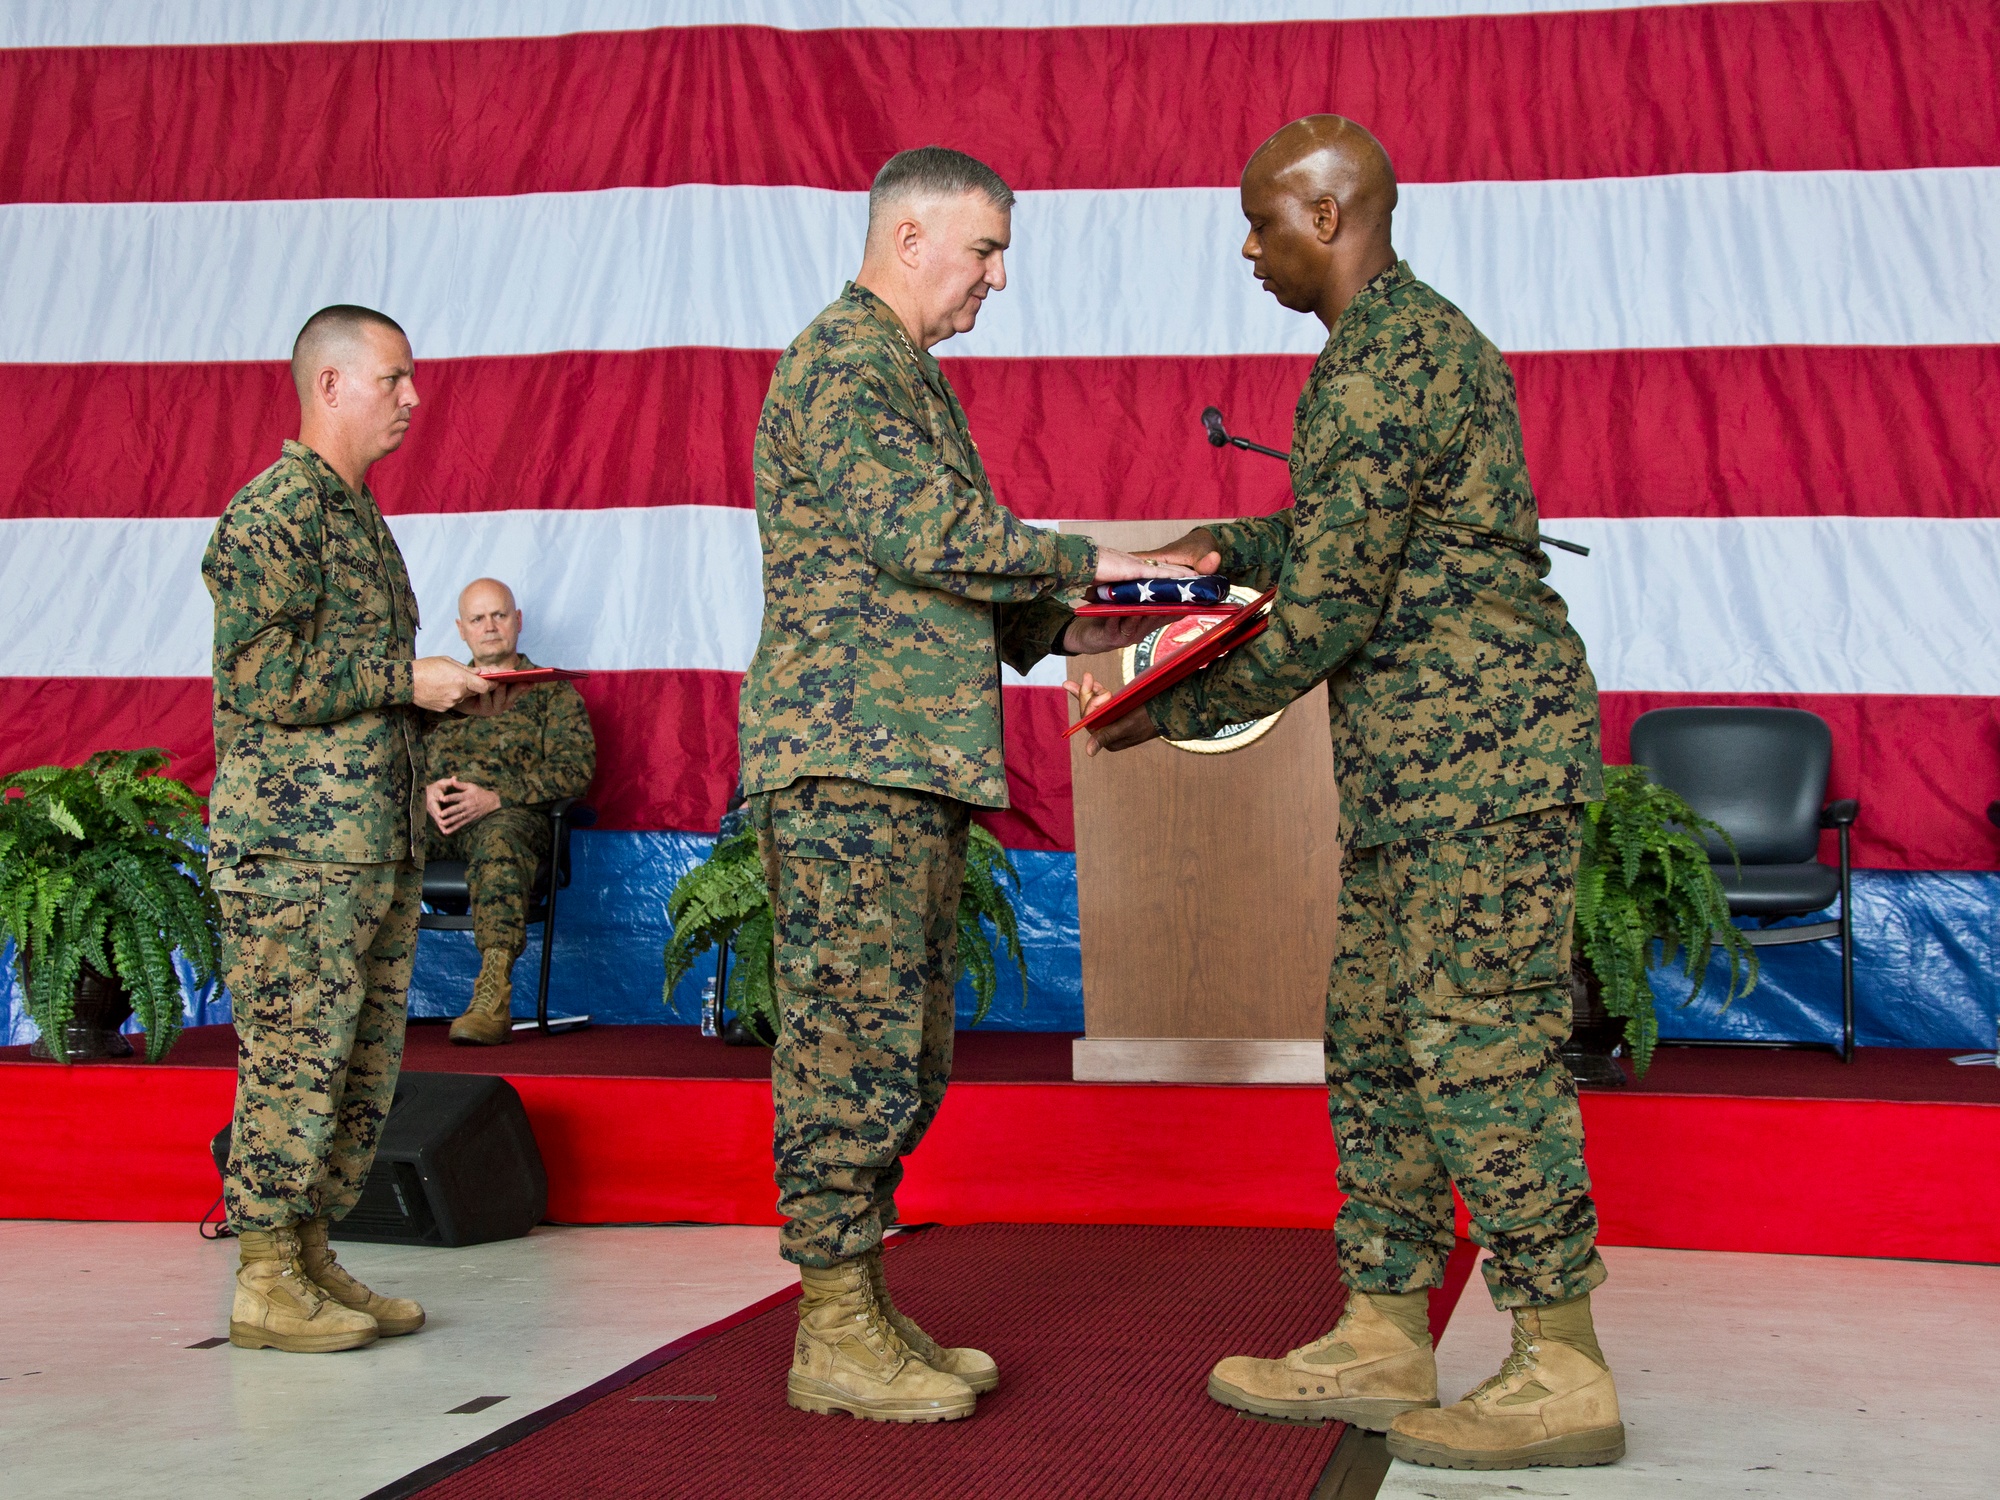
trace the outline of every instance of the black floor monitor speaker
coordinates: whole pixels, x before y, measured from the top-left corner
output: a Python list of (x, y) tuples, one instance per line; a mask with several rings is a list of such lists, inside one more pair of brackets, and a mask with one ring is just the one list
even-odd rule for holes
[[(448, 1246), (463, 1246), (522, 1236), (540, 1222), (546, 1210), (548, 1180), (519, 1093), (504, 1079), (493, 1075), (419, 1072), (401, 1075), (370, 1174), (354, 1209), (332, 1227), (332, 1239)], [(219, 1172), (224, 1169), (229, 1145), (228, 1126), (211, 1143)]]

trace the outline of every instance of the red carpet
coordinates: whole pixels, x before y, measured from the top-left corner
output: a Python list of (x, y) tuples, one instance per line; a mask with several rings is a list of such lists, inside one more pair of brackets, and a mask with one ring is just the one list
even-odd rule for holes
[[(1342, 1429), (1251, 1421), (1205, 1396), (1206, 1370), (1227, 1352), (1275, 1355), (1331, 1327), (1342, 1304), (1330, 1234), (1295, 1230), (1098, 1228), (982, 1225), (928, 1232), (892, 1249), (886, 1262), (898, 1302), (936, 1335), (986, 1348), (1001, 1365), (1002, 1383), (964, 1422), (912, 1427), (802, 1414), (786, 1406), (782, 1387), (797, 1317), (791, 1296), (427, 1488), (428, 1470), (376, 1498), (420, 1493), (427, 1500), (532, 1500), (579, 1495), (687, 1500), (781, 1493), (830, 1500), (935, 1495), (964, 1500), (1076, 1497), (1309, 1497)], [(1473, 1261), (1463, 1246), (1447, 1288), (1433, 1296), (1433, 1326), (1441, 1330)]]
[[(1849, 1067), (1824, 1054), (1665, 1048), (1644, 1087), (1584, 1094), (1588, 1157), (1607, 1244), (2000, 1262), (2000, 1199), (1987, 1189), (2000, 1149), (2000, 1070), (1951, 1067), (1942, 1053), (1868, 1049)], [(1323, 1090), (1316, 1087), (1080, 1084), (1066, 1081), (1066, 1037), (970, 1032), (960, 1038), (954, 1086), (928, 1139), (911, 1161), (901, 1203), (913, 1223), (1191, 1224), (1325, 1228), (1340, 1204)], [(504, 1071), (522, 1095), (550, 1176), (550, 1218), (573, 1223), (689, 1221), (775, 1223), (767, 1054), (700, 1039), (691, 1028), (604, 1028), (490, 1050), (449, 1048), (436, 1023), (411, 1029), (409, 1068)], [(0, 1056), (0, 1217), (193, 1221), (215, 1201), (220, 1188), (205, 1146), (230, 1115), (234, 1081), (228, 1028), (190, 1032), (167, 1065), (95, 1064), (67, 1069)]]

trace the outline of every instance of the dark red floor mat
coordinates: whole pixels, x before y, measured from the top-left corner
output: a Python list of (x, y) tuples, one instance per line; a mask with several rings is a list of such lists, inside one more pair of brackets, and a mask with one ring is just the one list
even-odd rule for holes
[(786, 1406), (782, 1387), (797, 1316), (790, 1300), (707, 1340), (618, 1390), (419, 1492), (427, 1500), (538, 1500), (542, 1497), (808, 1497), (812, 1500), (1035, 1497), (1309, 1497), (1341, 1431), (1244, 1419), (1205, 1396), (1206, 1370), (1225, 1353), (1275, 1355), (1328, 1329), (1343, 1301), (1330, 1232), (1273, 1229), (983, 1225), (930, 1230), (891, 1250), (887, 1265), (898, 1302), (938, 1337), (984, 1346), (1001, 1364), (1002, 1384), (967, 1421), (913, 1427), (803, 1414)]
[[(2000, 1103), (2000, 1068), (1951, 1066), (1952, 1049), (1862, 1048), (1851, 1065), (1823, 1052), (1785, 1052), (1662, 1046), (1646, 1079), (1628, 1089), (1633, 1093)], [(554, 1036), (518, 1032), (510, 1045), (497, 1048), (451, 1046), (445, 1020), (421, 1020), (410, 1023), (404, 1070), (700, 1079), (769, 1077), (770, 1053), (762, 1048), (731, 1048), (689, 1026), (606, 1025)], [(1070, 1082), (1073, 1034), (967, 1030), (957, 1032), (953, 1077), (958, 1082)], [(235, 1035), (228, 1025), (188, 1028), (166, 1061), (173, 1066), (235, 1068)], [(89, 1063), (92, 1070), (147, 1066), (141, 1059)], [(26, 1046), (0, 1048), (0, 1061), (29, 1061)]]
[[(511, 1043), (500, 1047), (455, 1046), (448, 1041), (448, 1020), (422, 1019), (409, 1023), (403, 1067), (405, 1071), (496, 1073), (526, 1075), (704, 1078), (769, 1078), (771, 1052), (765, 1048), (728, 1046), (718, 1039), (702, 1037), (695, 1026), (604, 1025), (550, 1036), (516, 1031)], [(990, 1031), (962, 1028), (956, 1036), (953, 1075), (957, 1081), (1069, 1082), (1074, 1034)], [(232, 1026), (215, 1025), (185, 1029), (166, 1061), (172, 1066), (236, 1068), (236, 1037)], [(90, 1063), (91, 1069), (145, 1067), (143, 1057)], [(29, 1061), (27, 1046), (0, 1048), (0, 1061)]]

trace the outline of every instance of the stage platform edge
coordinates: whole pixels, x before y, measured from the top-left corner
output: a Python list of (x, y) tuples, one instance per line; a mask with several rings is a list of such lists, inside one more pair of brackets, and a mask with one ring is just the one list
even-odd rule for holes
[[(1586, 1091), (1587, 1151), (1606, 1244), (2000, 1263), (2000, 1195), (1991, 1190), (1993, 1162), (2000, 1159), (2000, 1105)], [(899, 1202), (908, 1221), (1328, 1227), (1341, 1200), (1323, 1088), (970, 1081), (955, 1082), (931, 1134), (911, 1160)], [(523, 1097), (549, 1173), (551, 1221), (582, 1224), (685, 1222), (775, 1224), (769, 1086), (763, 1079), (631, 1077), (507, 1074)], [(234, 1078), (227, 1068), (177, 1066), (77, 1068), (0, 1061), (0, 1218), (196, 1221), (221, 1191), (206, 1145), (230, 1115)]]

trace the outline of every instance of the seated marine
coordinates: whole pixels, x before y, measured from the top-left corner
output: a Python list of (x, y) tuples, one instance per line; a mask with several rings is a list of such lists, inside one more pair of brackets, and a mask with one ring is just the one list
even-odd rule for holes
[[(432, 779), (426, 787), (426, 858), (466, 862), (473, 930), (482, 965), (467, 1009), (450, 1027), (454, 1043), (495, 1046), (511, 1038), (511, 970), (526, 943), (526, 918), (538, 866), (552, 854), (552, 833), (548, 810), (558, 799), (583, 795), (595, 771), (595, 745), (585, 704), (572, 683), (560, 681), (529, 686), (506, 714), (486, 719), (448, 716), (425, 737), (425, 752)], [(535, 665), (516, 649), (524, 618), (507, 584), (484, 577), (466, 586), (459, 598), (457, 628), (477, 671), (522, 670)]]

